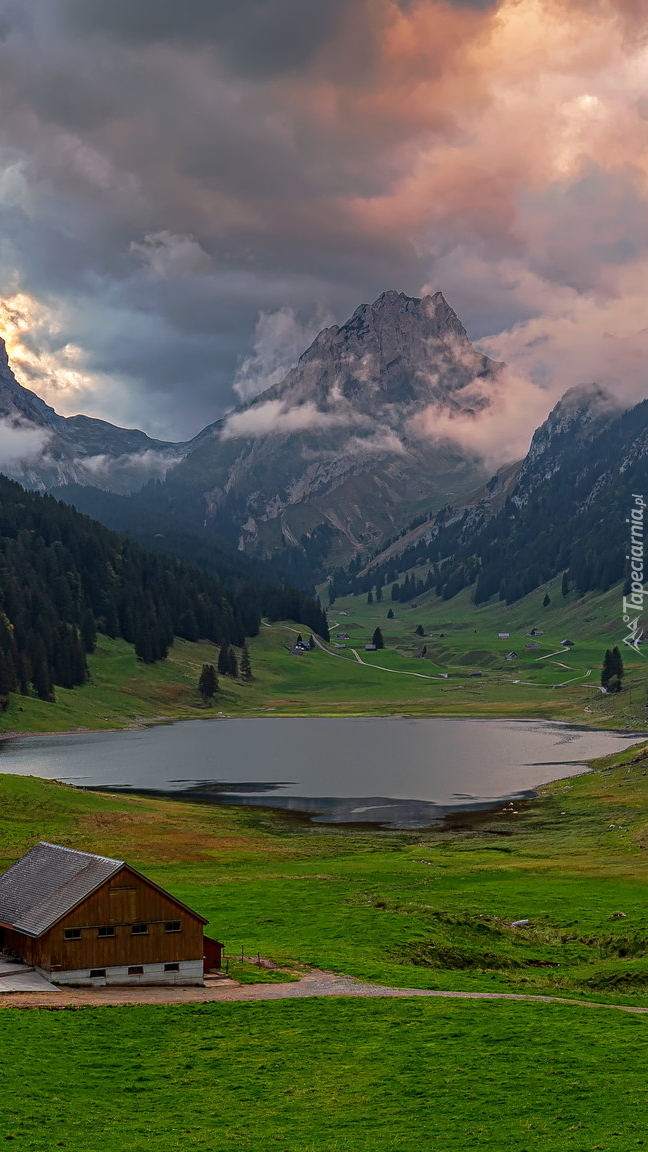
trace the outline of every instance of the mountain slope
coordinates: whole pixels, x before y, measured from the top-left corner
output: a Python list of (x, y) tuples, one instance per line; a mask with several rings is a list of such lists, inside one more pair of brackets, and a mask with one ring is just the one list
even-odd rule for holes
[(314, 536), (325, 555), (342, 558), (377, 544), (419, 508), (436, 508), (465, 496), (486, 474), (482, 464), (448, 441), (434, 437), (433, 422), (435, 410), (471, 411), (487, 403), (483, 393), (502, 367), (474, 350), (460, 321), (440, 293), (420, 299), (386, 291), (372, 304), (362, 305), (345, 325), (323, 330), (286, 378), (228, 417), (166, 477), (168, 493), (196, 522), (205, 520), (245, 549), (268, 555), (289, 545), (307, 548)]
[(273, 620), (289, 617), (328, 637), (325, 618), (316, 602), (301, 593), (246, 575), (244, 565), (224, 583), (206, 573), (120, 537), (68, 505), (21, 487), (18, 483), (0, 475), (0, 709), (6, 705), (8, 693), (17, 690), (28, 696), (30, 683), (42, 700), (51, 698), (53, 683), (70, 689), (87, 679), (86, 652), (92, 651), (97, 632), (135, 644), (136, 655), (146, 664), (164, 658), (175, 636), (194, 641), (203, 638), (219, 645), (242, 644), (246, 636), (257, 635), (262, 613)]
[(84, 416), (63, 417), (36, 395), (18, 383), (9, 363), (5, 343), (0, 338), (0, 421), (11, 444), (15, 440), (16, 448), (2, 465), (3, 470), (19, 481), (41, 490), (71, 482), (95, 485), (126, 493), (138, 488), (152, 474), (162, 474), (182, 457), (189, 445), (154, 440), (140, 430), (119, 428), (105, 421)]
[(6, 471), (26, 484), (48, 490), (70, 482), (125, 493), (139, 489), (151, 476), (166, 476), (161, 502), (187, 524), (209, 528), (243, 550), (268, 558), (287, 550), (302, 554), (311, 572), (375, 547), (417, 513), (460, 502), (488, 476), (482, 461), (434, 431), (438, 414), (473, 412), (484, 407), (502, 366), (474, 350), (460, 321), (441, 293), (419, 299), (389, 290), (371, 304), (362, 304), (345, 325), (323, 329), (285, 379), (185, 443), (175, 445), (83, 416), (63, 418), (17, 382), (0, 348), (0, 418), (7, 429), (41, 436), (30, 456), (20, 456)]
[[(625, 577), (629, 537), (628, 520), (634, 494), (648, 491), (648, 400), (629, 411), (620, 412), (612, 397), (596, 385), (573, 388), (560, 401), (534, 435), (528, 455), (520, 466), (491, 480), (484, 494), (470, 504), (445, 510), (404, 537), (359, 574), (336, 572), (333, 583), (334, 596), (396, 582), (395, 599), (409, 601), (431, 587), (448, 600), (468, 585), (475, 584), (474, 599), (478, 605), (495, 596), (511, 604), (561, 572), (567, 572), (566, 586), (582, 593), (595, 589), (604, 591)], [(423, 580), (419, 569), (429, 566), (430, 575)]]

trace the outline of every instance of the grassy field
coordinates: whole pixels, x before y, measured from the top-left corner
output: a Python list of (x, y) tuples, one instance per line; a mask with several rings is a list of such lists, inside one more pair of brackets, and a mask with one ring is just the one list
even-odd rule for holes
[[(499, 1152), (559, 1152), (600, 1148), (624, 1152), (646, 1141), (644, 1064), (648, 1054), (648, 1019), (566, 1005), (425, 1001), (318, 1001), (107, 1008), (60, 1012), (12, 1010), (8, 996), (0, 1002), (1, 1055), (0, 1136), (34, 1152), (61, 1146), (74, 1152), (202, 1149), (301, 1152), (449, 1152), (475, 1146)], [(40, 837), (128, 859), (205, 914), (233, 957), (243, 947), (280, 962), (301, 961), (403, 986), (553, 993), (611, 1002), (648, 1004), (648, 861), (648, 752), (633, 749), (583, 776), (548, 786), (534, 805), (477, 819), (472, 827), (400, 834), (329, 829), (250, 809), (214, 808), (146, 798), (100, 795), (30, 778), (0, 776), (0, 845), (4, 866)], [(529, 928), (511, 929), (511, 920), (529, 917)]]
[[(646, 1140), (644, 1063), (648, 1054), (648, 1021), (601, 1008), (504, 1002), (314, 1001), (88, 1009), (74, 1012), (21, 1011), (0, 1000), (1, 1055), (0, 1136), (34, 1152), (61, 1146), (76, 1152), (202, 1149), (298, 1152), (449, 1152), (475, 1146), (499, 1152), (554, 1152), (600, 1148), (625, 1152)], [(0, 776), (0, 851), (4, 867), (40, 838), (127, 859), (206, 915), (230, 956), (262, 954), (279, 963), (302, 962), (405, 987), (542, 993), (648, 1006), (648, 746), (596, 764), (592, 773), (545, 787), (539, 801), (452, 827), (416, 833), (361, 831), (310, 825), (269, 812), (91, 793), (31, 778)], [(524, 917), (530, 925), (514, 930), (510, 922)]]
[(218, 1152), (462, 1152), (471, 1147), (498, 1152), (580, 1152), (596, 1148), (617, 1152), (638, 1148), (647, 1140), (645, 1067), (648, 1056), (648, 1022), (611, 1013), (601, 1014), (561, 1006), (405, 1001), (343, 1001), (204, 1005), (166, 1008), (131, 1007), (75, 1012), (0, 1012), (3, 1091), (0, 1106), (0, 1136), (17, 1149), (45, 1152), (59, 1146), (74, 1152), (171, 1152), (181, 1148)]
[[(546, 717), (591, 725), (640, 728), (646, 726), (646, 662), (625, 648), (626, 689), (616, 697), (600, 695), (599, 674), (605, 648), (619, 642), (618, 589), (601, 596), (562, 599), (556, 582), (550, 585), (551, 606), (542, 608), (543, 589), (509, 608), (495, 603), (476, 610), (466, 591), (447, 604), (432, 596), (413, 605), (395, 605), (395, 619), (387, 620), (388, 602), (368, 606), (363, 596), (336, 602), (330, 616), (332, 641), (326, 649), (298, 655), (290, 654), (299, 626), (288, 623), (262, 627), (261, 634), (250, 642), (254, 678), (249, 684), (222, 676), (215, 702), (205, 707), (196, 690), (202, 663), (217, 663), (218, 649), (206, 642), (193, 644), (177, 639), (166, 661), (147, 667), (136, 660), (133, 648), (122, 641), (101, 637), (95, 654), (90, 657), (91, 681), (74, 691), (56, 688), (56, 704), (13, 695), (8, 711), (0, 717), (0, 732), (17, 732), (120, 728), (145, 723), (210, 716), (309, 715), (447, 715)], [(377, 653), (364, 651), (376, 625), (381, 626), (388, 647)], [(526, 635), (534, 626), (545, 633), (535, 641)], [(572, 639), (575, 647), (564, 650), (561, 640)], [(422, 639), (414, 633), (419, 623), (426, 634)], [(516, 661), (505, 660), (512, 649), (518, 653)], [(350, 636), (345, 641), (335, 639), (342, 631)], [(508, 639), (498, 639), (498, 632), (509, 632)], [(539, 649), (527, 649), (527, 643), (539, 643)], [(345, 649), (334, 649), (335, 642), (347, 644)]]

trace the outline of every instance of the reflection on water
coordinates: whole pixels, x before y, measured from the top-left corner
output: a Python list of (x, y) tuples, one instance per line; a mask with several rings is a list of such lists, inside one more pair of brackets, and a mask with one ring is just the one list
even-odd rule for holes
[(199, 720), (135, 731), (44, 735), (0, 742), (0, 771), (54, 778), (85, 787), (170, 794), (209, 803), (248, 804), (305, 813), (318, 822), (375, 824), (401, 828), (424, 827), (457, 812), (485, 809), (530, 797), (537, 785), (581, 771), (588, 759), (616, 752), (643, 737), (573, 728), (558, 723), (529, 721), (374, 718), (275, 718), (243, 720)]

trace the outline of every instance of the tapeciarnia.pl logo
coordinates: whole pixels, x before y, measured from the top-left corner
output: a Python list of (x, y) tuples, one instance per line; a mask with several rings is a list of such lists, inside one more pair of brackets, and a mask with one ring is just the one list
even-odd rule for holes
[(644, 590), (644, 511), (646, 506), (642, 494), (633, 494), (634, 505), (626, 522), (630, 525), (630, 552), (625, 556), (630, 562), (630, 593), (623, 597), (623, 622), (630, 629), (622, 642), (640, 653), (639, 645), (643, 632), (640, 622), (644, 604), (644, 596), (648, 595), (648, 590)]

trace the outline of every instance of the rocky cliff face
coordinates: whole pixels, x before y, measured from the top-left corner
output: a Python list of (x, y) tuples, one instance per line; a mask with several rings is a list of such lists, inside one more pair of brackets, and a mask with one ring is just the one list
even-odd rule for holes
[(386, 291), (372, 304), (361, 305), (346, 324), (324, 329), (284, 380), (229, 416), (168, 478), (167, 487), (178, 502), (193, 496), (193, 512), (238, 541), (239, 547), (268, 554), (297, 542), (320, 553), (326, 549), (333, 562), (345, 562), (354, 552), (372, 547), (422, 507), (439, 507), (462, 498), (486, 476), (482, 463), (446, 440), (433, 438), (435, 410), (471, 411), (485, 404), (484, 393), (502, 367), (474, 350), (460, 321), (440, 293), (420, 299)]

